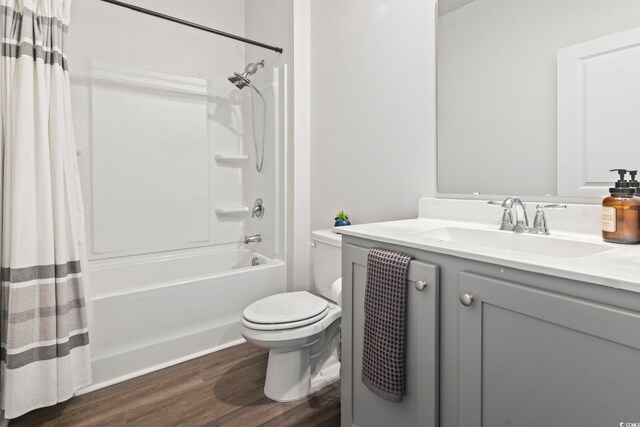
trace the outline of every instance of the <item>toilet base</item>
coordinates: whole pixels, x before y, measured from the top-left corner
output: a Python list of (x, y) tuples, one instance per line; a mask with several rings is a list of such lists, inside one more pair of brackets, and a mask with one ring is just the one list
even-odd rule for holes
[(241, 333), (248, 342), (258, 347), (269, 351), (267, 369), (264, 390), (266, 397), (278, 402), (288, 402), (301, 399), (318, 390), (334, 382), (340, 378), (340, 337), (341, 309), (336, 305), (330, 303), (328, 315), (316, 323), (299, 328), (280, 330), (261, 330), (249, 328), (246, 323), (241, 323)]
[(340, 379), (340, 362), (336, 359), (328, 363), (323, 363), (322, 369), (312, 373), (312, 367), (310, 354), (311, 346), (286, 352), (279, 350), (270, 350), (264, 389), (265, 396), (272, 400), (280, 402), (289, 402), (301, 399)]
[(337, 362), (324, 369), (311, 378), (311, 387), (310, 394), (311, 394), (331, 384), (340, 379), (340, 369), (341, 367), (340, 362)]
[(264, 391), (265, 395), (274, 401), (287, 402), (301, 399), (340, 379), (340, 320), (338, 319), (308, 344), (298, 348), (276, 349), (270, 349)]

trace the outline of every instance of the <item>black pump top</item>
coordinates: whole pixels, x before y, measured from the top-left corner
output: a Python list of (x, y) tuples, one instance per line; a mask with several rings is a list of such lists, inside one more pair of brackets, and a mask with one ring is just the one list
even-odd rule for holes
[[(611, 194), (624, 195), (632, 196), (636, 193), (636, 188), (632, 187), (629, 181), (625, 180), (625, 176), (628, 170), (624, 169), (611, 169), (610, 172), (617, 172), (619, 175), (619, 180), (615, 182), (615, 187), (612, 187), (609, 189)], [(638, 171), (633, 171), (632, 180), (637, 172)]]
[(629, 170), (628, 173), (629, 173), (631, 178), (629, 181), (630, 187), (636, 188), (636, 193), (639, 193), (638, 188), (640, 188), (640, 182), (636, 180), (637, 170)]

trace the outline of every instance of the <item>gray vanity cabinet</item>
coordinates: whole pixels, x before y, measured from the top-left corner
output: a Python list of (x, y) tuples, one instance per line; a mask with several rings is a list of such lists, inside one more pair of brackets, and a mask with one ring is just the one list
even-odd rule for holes
[(364, 301), (366, 281), (367, 248), (343, 243), (343, 287), (342, 306), (343, 310), (342, 333), (342, 426), (374, 427), (407, 426), (436, 427), (438, 418), (438, 311), (439, 291), (438, 266), (417, 260), (411, 261), (409, 269), (408, 299), (407, 376), (407, 393), (400, 403), (392, 403), (373, 394), (361, 383), (364, 315)]
[(626, 422), (640, 422), (640, 317), (638, 313), (581, 299), (472, 273), (462, 272), (459, 279), (460, 308), (459, 313), (459, 426), (477, 427), (484, 426), (611, 426)]
[[(618, 426), (622, 423), (640, 423), (640, 294), (598, 285), (555, 277), (482, 262), (349, 236), (343, 236), (342, 398), (342, 426), (377, 427), (434, 426), (449, 427)], [(379, 247), (406, 253), (413, 257), (409, 272), (407, 374), (408, 390), (402, 403), (388, 402), (372, 394), (360, 381), (367, 254), (370, 247)], [(425, 289), (418, 291), (415, 286), (417, 280), (426, 281)]]

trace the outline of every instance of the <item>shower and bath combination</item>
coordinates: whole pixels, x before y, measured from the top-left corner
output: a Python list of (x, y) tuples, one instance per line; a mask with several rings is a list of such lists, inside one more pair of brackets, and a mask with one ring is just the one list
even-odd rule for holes
[[(255, 74), (259, 68), (264, 68), (264, 59), (259, 62), (248, 64), (242, 73), (235, 72), (233, 75), (228, 78), (231, 83), (241, 90), (248, 86), (251, 90), (252, 127), (254, 145), (256, 160), (256, 170), (261, 173), (264, 161), (265, 139), (266, 107), (266, 103), (263, 95), (252, 83), (249, 77)], [(260, 97), (262, 104), (262, 124), (261, 141), (259, 145), (256, 133), (256, 121), (254, 92)]]

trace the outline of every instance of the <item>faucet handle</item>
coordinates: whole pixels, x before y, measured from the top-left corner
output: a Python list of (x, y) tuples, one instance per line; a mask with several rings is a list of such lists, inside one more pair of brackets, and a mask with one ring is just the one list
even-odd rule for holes
[(568, 205), (564, 204), (538, 204), (536, 207), (537, 210), (552, 209), (566, 209)]
[(252, 218), (256, 217), (261, 218), (263, 217), (265, 212), (265, 208), (263, 200), (261, 198), (257, 198), (255, 202), (254, 206), (252, 210)]
[(504, 208), (503, 210), (500, 228), (500, 230), (507, 231), (513, 231), (516, 225), (513, 216), (511, 209), (507, 208)]
[(502, 207), (503, 209), (500, 227), (499, 229), (505, 231), (513, 231), (515, 226), (516, 226), (511, 209), (506, 206), (504, 202), (494, 201), (488, 201), (487, 204)]
[(548, 227), (548, 223), (544, 211), (546, 209), (566, 209), (568, 205), (562, 204), (538, 204), (536, 207), (536, 213), (534, 218), (533, 225), (529, 231), (531, 234), (548, 235), (550, 234)]

